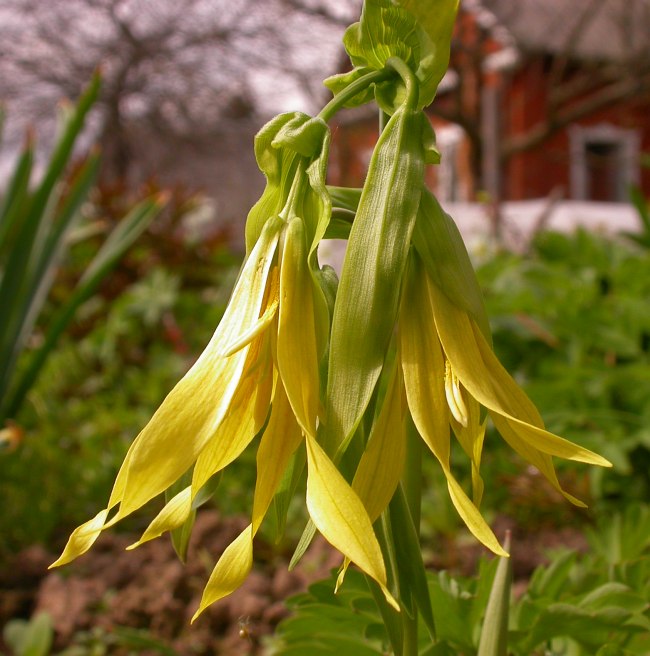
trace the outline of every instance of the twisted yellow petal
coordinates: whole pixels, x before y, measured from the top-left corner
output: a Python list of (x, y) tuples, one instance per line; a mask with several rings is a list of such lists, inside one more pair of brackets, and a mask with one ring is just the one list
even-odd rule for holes
[(83, 524), (74, 530), (69, 539), (60, 557), (48, 567), (51, 568), (67, 564), (88, 550), (96, 540), (103, 528), (109, 511), (106, 508), (97, 514), (94, 518)]
[(496, 554), (507, 555), (478, 510), (455, 479), (450, 468), (450, 429), (449, 420), (450, 410), (445, 387), (445, 358), (435, 330), (432, 305), (426, 285), (422, 283), (419, 264), (414, 256), (411, 262), (400, 312), (399, 353), (403, 371), (408, 406), (417, 430), (440, 464), (445, 475), (451, 500), (464, 522), (475, 537)]
[(144, 543), (158, 537), (164, 533), (172, 530), (182, 525), (186, 520), (190, 514), (192, 507), (192, 487), (188, 486), (177, 494), (167, 503), (150, 524), (138, 541), (128, 546), (126, 550), (132, 550)]
[(290, 221), (285, 231), (281, 262), (280, 293), (280, 303), (277, 342), (277, 356), (278, 366), (291, 406), (304, 433), (315, 436), (317, 415), (319, 404), (319, 378), (314, 307), (314, 283), (311, 276), (307, 259), (308, 252), (302, 219), (296, 217)]
[(282, 381), (278, 380), (275, 391), (270, 419), (262, 437), (257, 454), (257, 476), (252, 516), (253, 536), (257, 531), (267, 511), (291, 457), (302, 441), (302, 433), (290, 406)]
[[(249, 333), (259, 320), (267, 290), (267, 278), (275, 253), (282, 223), (279, 219), (269, 221), (243, 268), (223, 318), (208, 345), (195, 364), (169, 394), (149, 422), (133, 442), (119, 471), (106, 509), (74, 532), (64, 550), (65, 560), (59, 559), (56, 564), (68, 562), (88, 550), (101, 530), (112, 525), (162, 492), (187, 471), (213, 436), (227, 415), (245, 370), (250, 343), (230, 357), (224, 358), (218, 353), (223, 344), (235, 343), (239, 335)], [(108, 512), (119, 504), (118, 512), (107, 522)]]
[(230, 594), (240, 587), (248, 576), (252, 568), (253, 560), (252, 527), (250, 524), (224, 551), (213, 571), (204, 590), (200, 604), (191, 621), (194, 622), (198, 617), (209, 605)]
[(379, 584), (387, 601), (399, 611), (399, 606), (386, 587), (387, 583), (385, 567), (380, 547), (374, 533), (370, 519), (361, 501), (314, 438), (307, 435), (308, 472), (307, 489), (307, 505), (309, 513), (316, 527), (328, 541), (345, 556)]
[(534, 405), (499, 362), (474, 320), (463, 310), (454, 305), (429, 279), (427, 283), (432, 303), (436, 327), (444, 349), (458, 377), (471, 396), (491, 411), (496, 428), (515, 451), (536, 467), (564, 497), (576, 505), (585, 506), (582, 502), (561, 489), (551, 458), (555, 456), (601, 466), (612, 466), (607, 460), (593, 452), (545, 430), (542, 419)]

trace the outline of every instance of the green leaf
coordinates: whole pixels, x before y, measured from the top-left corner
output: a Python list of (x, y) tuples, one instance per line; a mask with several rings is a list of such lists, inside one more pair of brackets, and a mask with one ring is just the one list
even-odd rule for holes
[(583, 597), (577, 607), (592, 611), (596, 611), (610, 607), (618, 607), (633, 613), (642, 612), (647, 609), (647, 603), (645, 599), (626, 585), (618, 582), (610, 582), (596, 588)]
[(403, 602), (407, 596), (412, 596), (423, 619), (432, 641), (436, 641), (436, 631), (427, 578), (417, 531), (415, 527), (401, 484), (396, 491), (389, 505), (391, 525), (399, 579), (400, 594)]
[(290, 571), (295, 568), (300, 561), (311, 544), (316, 534), (317, 530), (315, 525), (310, 518), (307, 522), (302, 534), (291, 558), (288, 568)]
[(23, 620), (12, 620), (4, 627), (3, 634), (4, 639), (14, 652), (14, 656), (48, 656), (53, 642), (53, 631), (51, 617), (46, 613), (40, 613), (28, 622)]
[(0, 210), (0, 265), (3, 269), (0, 273), (0, 281), (4, 272), (4, 265), (13, 245), (13, 233), (17, 226), (19, 219), (24, 216), (24, 210), (29, 189), (29, 183), (33, 165), (34, 153), (32, 141), (28, 140), (15, 167), (2, 201), (2, 206)]
[(161, 209), (166, 201), (165, 196), (142, 201), (126, 216), (110, 234), (84, 273), (68, 302), (56, 313), (48, 327), (44, 342), (32, 356), (27, 366), (13, 387), (11, 393), (2, 407), (2, 416), (13, 416), (17, 411), (60, 336), (72, 319), (78, 307), (91, 296), (101, 281), (116, 264), (125, 252), (148, 226)]
[[(0, 246), (2, 273), (0, 281), (0, 305), (5, 313), (0, 324), (0, 395), (4, 407), (0, 410), (0, 426), (8, 415), (6, 397), (18, 356), (23, 347), (25, 339), (41, 307), (52, 276), (52, 266), (65, 231), (74, 217), (92, 177), (96, 165), (91, 161), (81, 175), (60, 215), (61, 224), (54, 223), (58, 192), (57, 187), (71, 155), (75, 141), (83, 126), (86, 116), (97, 96), (100, 83), (99, 76), (95, 75), (89, 86), (73, 109), (67, 112), (60, 135), (48, 163), (42, 180), (32, 195), (27, 192), (32, 157), (29, 143), (18, 164), (3, 209), (1, 228), (3, 242)], [(3, 243), (8, 238), (9, 244)]]
[[(324, 84), (335, 96), (341, 92), (373, 70), (369, 67), (360, 67), (348, 72), (335, 75), (329, 77), (324, 80)], [(374, 85), (370, 85), (362, 91), (355, 95), (344, 104), (345, 107), (356, 107), (372, 101), (374, 97), (374, 93), (375, 89)]]
[[(500, 557), (485, 615), (477, 656), (507, 656), (508, 636), (508, 626), (512, 577), (512, 558)], [(507, 535), (504, 544), (505, 551), (510, 551), (510, 536)]]
[(333, 450), (350, 439), (368, 405), (383, 366), (386, 352), (393, 332), (400, 296), (401, 280), (405, 267), (423, 182), (424, 160), (421, 138), (423, 116), (404, 105), (390, 119), (376, 146), (351, 232), (337, 293), (331, 334), (325, 433), (324, 443), (326, 450)]
[[(420, 85), (417, 109), (422, 108), (430, 104), (434, 97), (439, 83), (448, 68), (451, 38), (459, 0), (432, 0), (425, 2), (414, 0), (365, 0), (359, 22), (352, 25), (346, 30), (343, 41), (355, 69), (350, 73), (327, 80), (329, 87), (338, 91), (363, 74), (355, 71), (382, 70), (390, 57), (397, 57), (405, 62), (417, 77)], [(403, 88), (395, 79), (375, 86), (377, 102), (384, 111), (391, 115), (403, 100)], [(369, 100), (367, 91), (363, 96), (357, 96), (353, 104), (360, 104)]]
[(416, 32), (416, 22), (414, 16), (396, 6), (389, 0), (365, 0), (359, 22), (352, 24), (345, 32), (343, 42), (353, 64), (359, 67), (366, 67), (378, 70), (384, 68), (389, 57), (398, 57), (410, 65), (417, 60), (419, 43)]
[(425, 190), (422, 194), (418, 215), (413, 232), (413, 244), (421, 258), (429, 275), (437, 286), (453, 303), (470, 314), (480, 327), (484, 336), (491, 342), (490, 329), (481, 291), (471, 262), (462, 238), (454, 221), (442, 208), (434, 195)]
[(418, 27), (418, 36), (420, 43), (420, 59), (415, 71), (420, 84), (420, 95), (419, 106), (426, 107), (432, 102), (439, 84), (448, 68), (452, 33), (459, 5), (459, 0), (431, 0), (424, 2), (420, 0), (396, 0), (397, 5), (404, 8), (416, 18)]
[(249, 212), (246, 222), (246, 246), (247, 256), (251, 252), (258, 240), (265, 224), (269, 218), (279, 215), (287, 198), (294, 178), (298, 163), (298, 156), (296, 152), (290, 149), (279, 149), (273, 147), (272, 142), (284, 125), (295, 119), (296, 113), (285, 113), (275, 117), (264, 126), (257, 134), (255, 138), (255, 155), (258, 166), (266, 178), (266, 186), (261, 196)]
[(529, 594), (533, 599), (538, 598), (554, 599), (559, 597), (562, 591), (566, 589), (567, 584), (570, 572), (576, 562), (577, 554), (572, 551), (566, 551), (553, 559), (549, 566), (536, 569), (531, 579), (529, 587)]
[(537, 646), (555, 637), (568, 637), (586, 647), (595, 648), (607, 643), (614, 630), (623, 630), (631, 635), (646, 630), (639, 627), (633, 627), (627, 623), (633, 614), (621, 608), (609, 608), (594, 612), (587, 611), (572, 605), (564, 603), (556, 603), (550, 605), (541, 612), (536, 621), (520, 644), (520, 648), (526, 653), (532, 653)]
[(471, 613), (472, 601), (471, 597), (463, 592), (457, 581), (451, 578), (448, 573), (443, 571), (438, 573), (429, 583), (433, 612), (436, 623), (438, 641), (447, 641), (470, 653), (475, 650), (472, 633), (467, 624), (466, 618), (470, 617)]
[(160, 640), (153, 636), (147, 631), (124, 626), (115, 626), (112, 630), (120, 645), (134, 649), (137, 649), (137, 653), (146, 653), (141, 650), (147, 649), (149, 653), (153, 652), (165, 656), (178, 656), (177, 652)]
[(290, 503), (294, 496), (298, 485), (303, 478), (306, 460), (306, 452), (304, 448), (299, 448), (293, 455), (274, 496), (268, 517), (271, 528), (270, 529), (271, 538), (276, 544), (280, 541), (284, 534), (287, 520), (287, 515)]

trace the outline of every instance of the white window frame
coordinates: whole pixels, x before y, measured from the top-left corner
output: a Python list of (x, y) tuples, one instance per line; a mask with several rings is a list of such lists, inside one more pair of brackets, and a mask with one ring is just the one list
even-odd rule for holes
[[(609, 123), (603, 123), (592, 126), (573, 125), (568, 129), (570, 145), (570, 180), (571, 198), (575, 200), (588, 200), (588, 182), (587, 149), (589, 144), (619, 144), (622, 155), (619, 183), (623, 196), (627, 187), (632, 184), (638, 184), (640, 177), (639, 156), (641, 137), (639, 130), (621, 128)], [(618, 202), (624, 202), (623, 198)]]

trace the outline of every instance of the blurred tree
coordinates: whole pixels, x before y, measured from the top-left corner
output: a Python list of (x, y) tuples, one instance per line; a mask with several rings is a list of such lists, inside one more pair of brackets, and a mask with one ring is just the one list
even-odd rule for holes
[[(63, 97), (77, 97), (96, 66), (102, 67), (104, 83), (93, 130), (103, 146), (103, 178), (139, 178), (151, 172), (143, 162), (136, 134), (146, 132), (151, 140), (164, 141), (171, 153), (177, 143), (200, 145), (232, 130), (235, 123), (259, 113), (287, 108), (281, 97), (298, 99), (305, 107), (321, 93), (319, 84), (329, 56), (314, 44), (323, 39), (334, 44), (356, 9), (354, 0), (171, 0), (3, 0), (0, 6), (0, 98), (8, 107), (8, 115), (38, 124), (45, 119), (53, 103)], [(332, 47), (328, 65), (335, 66), (336, 49)], [(315, 66), (320, 75), (310, 75)]]

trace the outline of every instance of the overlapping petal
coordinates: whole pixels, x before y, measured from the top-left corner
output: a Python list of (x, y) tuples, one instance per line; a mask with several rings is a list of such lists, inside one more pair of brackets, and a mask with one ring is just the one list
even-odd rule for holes
[(607, 460), (589, 450), (545, 430), (542, 419), (534, 405), (503, 367), (496, 357), (473, 320), (462, 310), (456, 306), (427, 278), (427, 284), (432, 304), (436, 328), (444, 350), (457, 376), (471, 395), (494, 414), (501, 416), (517, 435), (522, 440), (544, 454), (600, 466), (611, 466)]
[(308, 467), (307, 492), (307, 505), (310, 516), (317, 528), (327, 540), (348, 559), (376, 581), (380, 586), (388, 602), (398, 610), (399, 606), (388, 590), (386, 572), (380, 547), (375, 535), (367, 512), (359, 498), (315, 439), (308, 435), (307, 440)]
[(445, 390), (445, 357), (435, 327), (433, 309), (427, 285), (423, 283), (423, 272), (417, 256), (413, 254), (405, 285), (400, 313), (399, 348), (409, 410), (420, 435), (439, 462), (446, 478), (450, 497), (459, 514), (472, 533), (484, 544), (494, 552), (501, 555), (505, 554), (477, 507), (467, 496), (452, 474), (450, 462), (450, 415)]
[[(267, 296), (268, 276), (275, 254), (282, 222), (278, 219), (268, 222), (242, 270), (223, 318), (205, 350), (194, 365), (169, 394), (131, 446), (117, 477), (106, 509), (73, 532), (61, 556), (52, 566), (61, 565), (74, 559), (89, 549), (103, 529), (114, 524), (162, 492), (183, 475), (195, 462), (210, 440), (214, 438), (227, 418), (233, 420), (228, 414), (239, 393), (242, 403), (249, 403), (250, 393), (244, 399), (240, 383), (246, 379), (246, 366), (251, 345), (249, 341), (229, 357), (222, 352), (253, 329), (263, 314), (263, 302)], [(108, 513), (117, 506), (117, 513), (107, 522)]]
[(214, 568), (204, 591), (199, 607), (192, 620), (197, 618), (206, 607), (231, 593), (242, 584), (252, 567), (253, 551), (253, 540), (264, 518), (290, 459), (302, 440), (302, 433), (291, 408), (281, 378), (276, 384), (271, 415), (262, 437), (257, 455), (257, 477), (252, 517), (252, 522), (224, 552)]
[(314, 293), (314, 283), (309, 271), (308, 254), (304, 225), (300, 217), (294, 217), (285, 230), (281, 261), (280, 298), (280, 308), (277, 341), (277, 357), (280, 374), (285, 384), (288, 397), (298, 422), (305, 433), (315, 436), (317, 415), (319, 406), (319, 380)]

